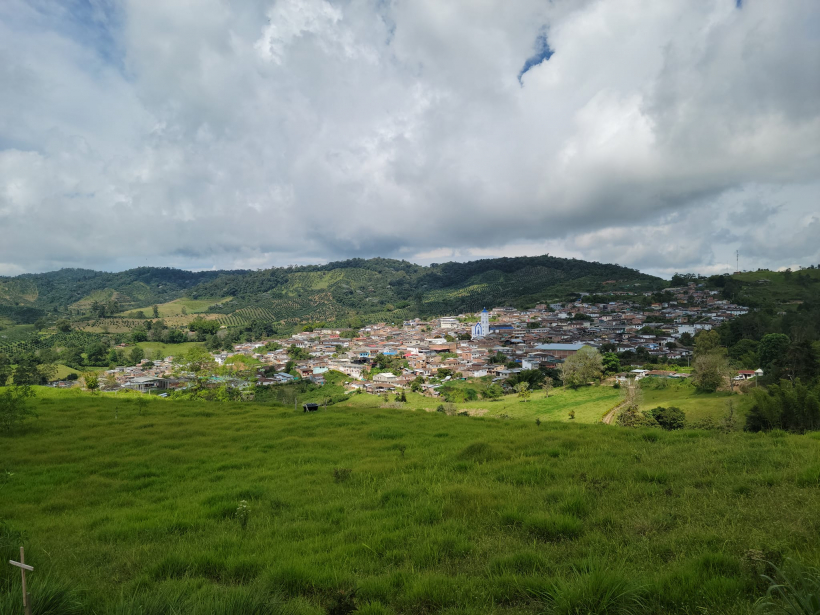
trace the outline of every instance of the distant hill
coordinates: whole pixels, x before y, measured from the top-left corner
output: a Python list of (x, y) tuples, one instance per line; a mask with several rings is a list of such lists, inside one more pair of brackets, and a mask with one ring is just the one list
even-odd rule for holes
[(573, 293), (620, 290), (652, 290), (664, 287), (664, 280), (616, 265), (547, 256), (504, 258), (421, 266), (404, 261), (378, 258), (349, 260), (320, 265), (259, 270), (191, 272), (176, 269), (143, 267), (118, 273), (109, 273), (78, 269), (0, 278), (0, 313), (17, 322), (31, 322), (44, 313), (78, 315), (89, 313), (95, 305), (116, 302), (118, 311), (144, 308), (186, 297), (196, 300), (214, 300), (206, 312), (220, 314), (225, 324), (232, 325), (255, 319), (285, 323), (314, 322), (344, 322), (357, 319), (394, 321), (411, 317), (475, 311), (499, 305), (526, 307), (541, 302), (565, 299)]
[(29, 320), (38, 313), (66, 311), (73, 308), (79, 311), (86, 309), (95, 301), (105, 302), (114, 299), (124, 308), (161, 303), (177, 298), (195, 286), (229, 273), (221, 271), (193, 272), (170, 268), (141, 267), (117, 273), (112, 273), (81, 269), (67, 269), (41, 274), (25, 274), (14, 277), (0, 277), (0, 314), (21, 321)]

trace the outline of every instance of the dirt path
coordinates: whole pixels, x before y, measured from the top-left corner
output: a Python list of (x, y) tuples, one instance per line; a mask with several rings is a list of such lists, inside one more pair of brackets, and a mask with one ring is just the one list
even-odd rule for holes
[(602, 419), (602, 423), (607, 424), (611, 424), (614, 419), (617, 415), (620, 409), (624, 406), (625, 402), (622, 402), (610, 410)]

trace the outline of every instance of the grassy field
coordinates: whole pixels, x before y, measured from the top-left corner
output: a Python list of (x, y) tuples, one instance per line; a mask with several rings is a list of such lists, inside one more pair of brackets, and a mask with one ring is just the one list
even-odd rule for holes
[[(35, 571), (29, 578), (37, 614), (49, 598), (53, 613), (350, 613), (338, 606), (348, 601), (365, 614), (392, 613), (747, 613), (765, 589), (750, 551), (776, 561), (790, 556), (808, 564), (820, 563), (820, 468), (817, 436), (621, 429), (613, 426), (449, 416), (437, 413), (335, 407), (312, 414), (258, 404), (151, 401), (141, 410), (135, 396), (115, 398), (72, 391), (43, 390), (35, 401), (38, 417), (13, 436), (0, 436), (0, 557), (13, 558), (20, 543)], [(0, 614), (19, 612), (19, 573), (8, 565), (0, 568)], [(248, 514), (236, 511), (245, 500)]]
[(647, 410), (660, 406), (676, 406), (685, 412), (688, 420), (692, 421), (707, 418), (719, 419), (728, 412), (728, 404), (731, 399), (735, 409), (742, 414), (745, 409), (748, 398), (727, 392), (705, 393), (698, 392), (694, 386), (688, 382), (682, 382), (666, 381), (671, 383), (665, 388), (651, 389), (644, 389), (641, 410)]
[(160, 342), (139, 342), (137, 345), (147, 352), (155, 353), (158, 351), (162, 354), (163, 358), (166, 356), (177, 356), (183, 354), (193, 347), (201, 346), (205, 345), (200, 342), (186, 342), (178, 344), (167, 344)]
[[(183, 307), (188, 314), (205, 313), (207, 308), (216, 303), (224, 303), (231, 300), (232, 297), (218, 299), (192, 299), (187, 297), (183, 297), (172, 301), (158, 305), (159, 316), (163, 318), (183, 315)], [(153, 316), (152, 305), (142, 307), (129, 309), (121, 313), (120, 316), (126, 316), (133, 312), (142, 311), (149, 318)]]
[[(573, 421), (581, 423), (598, 423), (604, 414), (621, 400), (620, 391), (609, 386), (590, 386), (575, 390), (558, 388), (552, 390), (548, 398), (543, 391), (535, 391), (529, 401), (524, 402), (515, 395), (508, 395), (494, 401), (486, 400), (455, 404), (456, 412), (467, 411), (472, 414), (490, 417), (503, 417), (560, 421)], [(688, 420), (695, 421), (709, 417), (718, 420), (726, 414), (728, 398), (733, 399), (736, 411), (742, 416), (746, 400), (741, 396), (724, 393), (698, 393), (693, 386), (685, 382), (680, 383), (672, 382), (667, 388), (645, 390), (641, 409), (646, 410), (660, 406), (676, 406), (685, 411)], [(447, 402), (418, 394), (408, 393), (406, 407), (412, 409), (434, 411), (438, 405)], [(351, 395), (350, 401), (341, 403), (340, 407), (371, 407), (384, 404), (383, 399), (372, 394)], [(570, 410), (575, 411), (575, 419), (568, 418)], [(392, 394), (388, 400), (394, 401)]]

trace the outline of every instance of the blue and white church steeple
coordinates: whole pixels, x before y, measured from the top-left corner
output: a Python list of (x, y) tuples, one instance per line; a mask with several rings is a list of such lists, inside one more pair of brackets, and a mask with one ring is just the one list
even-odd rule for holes
[(480, 316), (480, 321), (472, 327), (472, 339), (482, 339), (490, 333), (489, 314), (485, 307)]

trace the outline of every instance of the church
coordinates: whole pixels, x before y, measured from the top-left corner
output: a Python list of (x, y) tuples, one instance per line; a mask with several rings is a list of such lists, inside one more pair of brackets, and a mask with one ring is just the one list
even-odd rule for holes
[(480, 316), (480, 321), (473, 326), (471, 331), (472, 339), (481, 339), (490, 334), (489, 315), (485, 307)]

